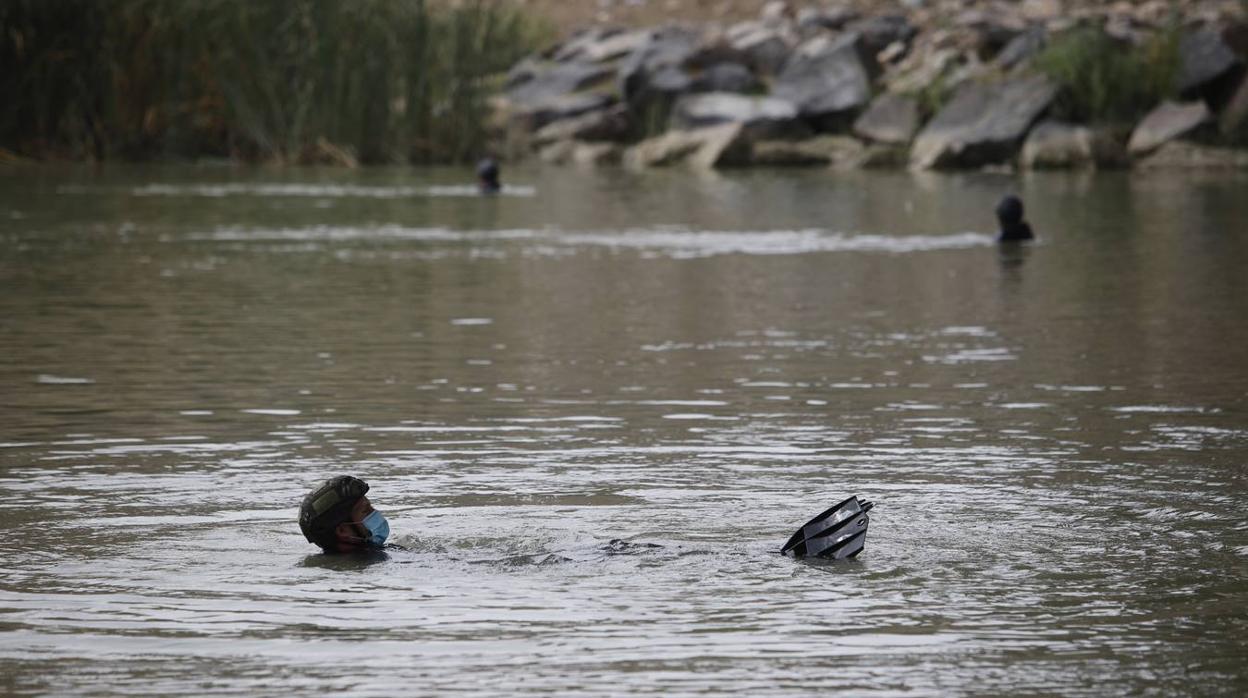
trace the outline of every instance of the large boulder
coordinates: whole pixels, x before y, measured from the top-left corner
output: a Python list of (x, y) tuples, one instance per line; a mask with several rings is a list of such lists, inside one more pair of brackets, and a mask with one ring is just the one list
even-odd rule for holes
[(626, 165), (633, 168), (668, 166), (682, 162), (697, 168), (714, 168), (748, 164), (750, 158), (751, 142), (742, 123), (730, 123), (696, 129), (671, 131), (656, 137), (645, 140), (626, 151), (623, 157)]
[(692, 90), (699, 92), (719, 92), (752, 93), (761, 89), (762, 84), (750, 69), (739, 63), (719, 63), (709, 67), (692, 81)]
[(769, 75), (773, 74), (784, 64), (793, 48), (795, 40), (785, 29), (771, 26), (762, 22), (744, 22), (729, 29), (726, 37), (731, 48), (744, 56), (755, 72)]
[(628, 137), (630, 126), (627, 110), (620, 104), (608, 108), (592, 111), (568, 118), (553, 121), (540, 128), (533, 136), (533, 145), (542, 146), (555, 142), (567, 140), (580, 141), (620, 141)]
[(672, 113), (671, 126), (675, 129), (692, 129), (727, 123), (742, 124), (751, 138), (791, 137), (801, 135), (806, 130), (800, 121), (797, 108), (790, 102), (772, 97), (755, 97), (723, 92), (688, 95), (678, 100)]
[(541, 61), (534, 57), (530, 56), (523, 59), (514, 65), (506, 74), (503, 86), (504, 91), (510, 91), (519, 86), (532, 80), (544, 69)]
[(557, 49), (552, 58), (559, 62), (581, 62), (600, 63), (619, 59), (631, 54), (650, 39), (651, 33), (647, 30), (626, 31), (612, 28), (597, 28), (579, 33)]
[(631, 104), (639, 97), (646, 94), (654, 76), (673, 68), (688, 72), (700, 71), (718, 63), (731, 62), (747, 62), (744, 54), (732, 48), (724, 37), (713, 33), (706, 34), (688, 27), (677, 25), (670, 25), (647, 33), (645, 40), (619, 64), (617, 75), (619, 92), (625, 101)]
[(1214, 85), (1242, 64), (1242, 60), (1225, 40), (1223, 32), (1211, 27), (1204, 27), (1184, 35), (1179, 44), (1180, 66), (1175, 85), (1181, 95), (1192, 97), (1203, 94), (1206, 89)]
[(952, 99), (927, 125), (917, 137), (911, 151), (911, 165), (917, 168), (970, 167), (1001, 163), (1011, 158), (1032, 125), (1051, 104), (1057, 93), (1057, 86), (1042, 76), (1030, 76), (991, 83), (969, 83), (959, 88)]
[(547, 99), (539, 102), (513, 107), (512, 116), (514, 123), (534, 132), (553, 122), (576, 117), (605, 109), (614, 103), (614, 97), (605, 94), (592, 92), (580, 92)]
[(847, 124), (870, 101), (873, 59), (863, 55), (864, 43), (858, 34), (848, 33), (837, 38), (821, 36), (804, 43), (792, 54), (773, 84), (772, 91), (775, 96), (797, 105), (801, 115), (823, 130), (834, 130)]
[(675, 66), (664, 66), (651, 75), (647, 87), (647, 93), (649, 97), (659, 97), (671, 100), (694, 89), (694, 78), (689, 72), (682, 68)]
[(948, 88), (953, 86), (950, 79), (966, 62), (967, 55), (956, 48), (931, 44), (927, 44), (914, 51), (885, 76), (884, 81), (889, 91), (898, 93), (917, 94), (938, 85)]
[(646, 41), (633, 51), (618, 67), (619, 93), (630, 106), (646, 101), (654, 91), (651, 84), (654, 77), (666, 69), (684, 70), (698, 51), (701, 44), (701, 37), (697, 32), (678, 26), (668, 26), (650, 33)]
[(707, 35), (686, 27), (674, 25), (652, 31), (645, 42), (619, 64), (617, 76), (619, 94), (628, 106), (636, 123), (651, 126), (665, 123), (677, 98), (691, 91), (711, 91), (713, 87), (700, 80), (695, 82), (695, 75), (721, 63), (742, 63), (745, 58), (725, 43), (724, 37), (711, 34)]
[(795, 140), (761, 141), (754, 144), (752, 163), (756, 165), (771, 166), (808, 166), (833, 167), (839, 169), (849, 169), (861, 166), (866, 154), (866, 147), (859, 141), (849, 136), (824, 135), (804, 140)]
[(855, 122), (852, 128), (855, 134), (870, 141), (891, 144), (908, 144), (918, 129), (920, 116), (918, 103), (915, 98), (898, 94), (886, 92), (877, 97)]
[(598, 65), (575, 63), (539, 66), (529, 64), (514, 76), (515, 85), (506, 92), (507, 97), (513, 104), (523, 107), (535, 107), (567, 96), (584, 89), (598, 85), (611, 78), (615, 72), (612, 68)]
[(578, 165), (595, 166), (620, 163), (623, 147), (615, 143), (587, 143), (565, 140), (548, 144), (539, 151), (539, 156), (543, 161), (553, 164), (566, 164), (570, 163)]
[(577, 143), (572, 151), (570, 159), (572, 163), (579, 165), (591, 165), (595, 166), (620, 163), (624, 147), (615, 143), (599, 143)]
[(1067, 169), (1093, 167), (1096, 163), (1095, 134), (1089, 127), (1054, 121), (1044, 121), (1034, 127), (1026, 138), (1020, 157), (1020, 165), (1026, 169)]
[(1167, 142), (1189, 133), (1211, 121), (1212, 115), (1205, 103), (1201, 101), (1182, 103), (1166, 101), (1149, 113), (1136, 127), (1132, 133), (1128, 145), (1128, 152), (1135, 157), (1144, 155), (1158, 148)]

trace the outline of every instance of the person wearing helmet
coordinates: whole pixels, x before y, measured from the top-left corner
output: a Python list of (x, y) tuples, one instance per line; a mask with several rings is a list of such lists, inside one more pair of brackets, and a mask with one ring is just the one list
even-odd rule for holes
[(332, 478), (320, 485), (303, 499), (299, 515), (300, 528), (308, 541), (320, 546), (325, 553), (349, 553), (375, 551), (384, 548), (390, 525), (383, 515), (374, 509), (366, 495), (370, 486), (361, 479), (345, 475)]
[(1008, 195), (999, 202), (995, 211), (1000, 225), (999, 242), (1029, 240), (1033, 239), (1034, 235), (1029, 225), (1024, 219), (1024, 207), (1020, 198), (1013, 195)]

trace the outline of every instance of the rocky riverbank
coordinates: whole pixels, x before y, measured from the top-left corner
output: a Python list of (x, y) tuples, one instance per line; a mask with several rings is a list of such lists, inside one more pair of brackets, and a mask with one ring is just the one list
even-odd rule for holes
[(1071, 0), (905, 0), (892, 2), (766, 3), (756, 19), (729, 24), (714, 21), (635, 28), (592, 26), (513, 66), (494, 107), (510, 155), (533, 154), (549, 162), (648, 167), (682, 163), (698, 167), (758, 165), (943, 168), (1152, 167), (1248, 167), (1248, 3), (1223, 1), (1075, 2)]

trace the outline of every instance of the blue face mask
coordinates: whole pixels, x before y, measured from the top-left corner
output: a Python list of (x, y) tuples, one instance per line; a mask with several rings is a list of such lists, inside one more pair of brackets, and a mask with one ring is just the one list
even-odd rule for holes
[(380, 512), (374, 510), (360, 522), (365, 527), (369, 533), (368, 538), (364, 540), (368, 545), (379, 548), (384, 546), (386, 540), (389, 534), (389, 526), (388, 522)]

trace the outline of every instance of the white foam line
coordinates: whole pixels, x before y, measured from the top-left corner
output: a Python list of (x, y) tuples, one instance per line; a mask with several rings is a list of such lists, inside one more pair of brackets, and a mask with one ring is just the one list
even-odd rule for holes
[[(231, 183), (227, 184), (176, 185), (152, 184), (136, 188), (131, 192), (136, 196), (163, 196), (221, 198), (232, 196), (335, 198), (354, 198), (397, 199), (419, 197), (478, 197), (482, 195), (475, 185), (449, 185), (418, 187), (412, 186), (375, 186), (319, 184), (261, 183)], [(523, 185), (508, 185), (498, 194), (504, 196), (531, 197), (536, 195), (536, 187)], [(67, 189), (65, 193), (78, 193)]]
[(191, 234), (180, 238), (166, 237), (166, 241), (181, 239), (229, 242), (342, 242), (362, 240), (401, 240), (454, 243), (458, 242), (485, 243), (504, 241), (533, 241), (541, 251), (558, 255), (556, 247), (599, 247), (615, 250), (630, 250), (646, 255), (658, 254), (678, 259), (700, 258), (728, 254), (767, 255), (788, 255), (835, 252), (871, 252), (895, 254), (980, 247), (995, 244), (992, 236), (974, 232), (945, 235), (909, 235), (895, 236), (831, 231), (818, 229), (757, 231), (699, 231), (677, 228), (642, 229), (568, 233), (557, 229), (457, 230), (436, 227), (417, 228), (394, 225), (363, 227), (322, 225), (302, 228), (250, 229), (231, 227)]

